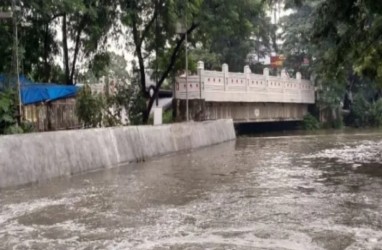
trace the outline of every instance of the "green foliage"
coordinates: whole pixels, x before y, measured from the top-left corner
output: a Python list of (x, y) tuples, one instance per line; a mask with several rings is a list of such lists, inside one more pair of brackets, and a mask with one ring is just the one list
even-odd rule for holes
[(101, 95), (92, 93), (91, 89), (87, 84), (79, 92), (76, 101), (76, 113), (79, 119), (79, 120), (83, 122), (85, 127), (88, 128), (93, 127), (97, 127), (101, 126), (102, 120), (102, 114), (104, 105), (104, 101)]
[(350, 125), (357, 127), (380, 127), (382, 124), (382, 99), (377, 100), (379, 101), (371, 102), (367, 101), (362, 95), (357, 95), (351, 109), (351, 112), (349, 116), (349, 121)]
[[(282, 51), (286, 58), (285, 66), (294, 74), (300, 71), (305, 78), (309, 78), (312, 68), (312, 58), (320, 53), (315, 45), (310, 42), (310, 33), (314, 23), (314, 15), (312, 15), (318, 3), (322, 2), (322, 0), (312, 0), (306, 2), (302, 5), (294, 9), (295, 11), (289, 15), (282, 18), (281, 21), (281, 25), (283, 32), (280, 37), (284, 40)], [(309, 65), (304, 65), (303, 62), (305, 58), (309, 60)]]
[(142, 124), (143, 116), (143, 111), (146, 107), (146, 103), (145, 99), (141, 94), (138, 84), (121, 84), (117, 86), (117, 91), (115, 96), (111, 97), (112, 106), (117, 110), (116, 114), (119, 120), (121, 120), (122, 112), (126, 112), (128, 118), (127, 122), (131, 125), (138, 125)]
[(4, 132), (4, 134), (19, 134), (24, 133), (23, 129), (21, 129), (23, 128), (17, 125), (13, 125), (8, 127), (7, 127)]
[(95, 55), (89, 67), (91, 72), (93, 73), (96, 78), (99, 78), (103, 76), (107, 75), (106, 68), (109, 66), (110, 62), (110, 54), (108, 53), (99, 53)]
[(303, 129), (308, 130), (310, 131), (319, 129), (320, 128), (320, 124), (319, 122), (313, 115), (309, 114), (305, 116), (304, 115), (303, 124), (302, 122)]
[(172, 110), (166, 110), (165, 112), (164, 110), (163, 117), (163, 123), (165, 124), (169, 124), (174, 122), (173, 119), (173, 117)]
[[(137, 84), (119, 83), (121, 84), (117, 84), (115, 93), (108, 93), (106, 90), (106, 95), (103, 95), (92, 93), (91, 88), (87, 85), (78, 93), (76, 104), (76, 113), (86, 128), (98, 127), (102, 126), (107, 127), (123, 125), (123, 124), (136, 125), (142, 124), (143, 111), (146, 106), (145, 100), (142, 96)], [(124, 113), (128, 119), (123, 121)]]
[(340, 129), (344, 127), (344, 125), (343, 118), (341, 117), (336, 117), (338, 118), (334, 118), (321, 124), (321, 127), (324, 129)]
[(129, 124), (134, 125), (139, 125), (143, 124), (143, 112), (142, 112), (146, 106), (146, 100), (142, 95), (141, 93), (136, 91), (134, 96), (132, 96), (131, 101), (131, 105), (128, 110)]
[[(117, 19), (117, 1), (111, 0), (63, 0), (59, 1), (53, 0), (20, 0), (15, 3), (21, 8), (15, 15), (18, 21), (19, 50), (20, 68), (23, 74), (30, 76), (37, 81), (44, 82), (60, 82), (73, 81), (78, 71), (77, 67), (79, 58), (85, 56), (86, 60), (91, 59), (106, 41), (106, 36), (112, 34), (111, 30)], [(15, 67), (14, 58), (14, 38), (13, 24), (12, 20), (0, 20), (0, 72), (13, 72)], [(10, 9), (11, 1), (0, 1), (0, 9)], [(62, 56), (62, 61), (65, 67), (62, 69), (57, 66), (57, 57)], [(58, 28), (63, 33), (62, 40), (57, 39)]]
[(17, 105), (17, 97), (16, 92), (12, 89), (7, 89), (0, 91), (0, 134), (15, 134), (33, 132), (33, 126), (23, 120), (20, 125), (17, 122), (17, 112), (18, 114)]
[(0, 134), (7, 134), (11, 133), (16, 130), (15, 128), (17, 124), (16, 113), (17, 115), (17, 107), (16, 105), (17, 101), (17, 97), (15, 93), (15, 92), (10, 89), (7, 90), (3, 92), (0, 92)]
[[(331, 110), (333, 118), (326, 126), (331, 127), (341, 127), (343, 122), (340, 118), (339, 112), (344, 102), (346, 110), (350, 108), (351, 113), (347, 120), (350, 125), (361, 127), (366, 126), (379, 126), (379, 107), (376, 101), (380, 95), (382, 66), (380, 35), (382, 31), (382, 8), (376, 1), (340, 0), (314, 0), (300, 2), (298, 6), (291, 4), (294, 10), (292, 14), (284, 18), (282, 23), (284, 32), (282, 37), (284, 41), (283, 51), (287, 56), (286, 66), (293, 72), (300, 71), (306, 78), (313, 74), (318, 90), (316, 104), (323, 110)], [(310, 60), (310, 65), (305, 67), (302, 63), (304, 57)], [(351, 96), (357, 96), (353, 102)]]
[(381, 5), (378, 1), (358, 0), (324, 0), (317, 8), (314, 16), (315, 18), (312, 30), (312, 42), (319, 47), (322, 51), (326, 51), (325, 55), (321, 58), (322, 63), (327, 71), (336, 74), (344, 68), (349, 67), (360, 76), (365, 76), (369, 78), (380, 82), (381, 78), (382, 66), (381, 59), (382, 45), (380, 42), (382, 30), (382, 9)]
[(322, 108), (326, 108), (335, 109), (339, 107), (340, 107), (342, 100), (343, 100), (346, 89), (345, 81), (339, 81), (327, 79), (323, 79), (320, 78), (316, 79), (317, 84), (319, 87), (317, 91), (317, 97), (316, 104), (318, 105)]
[(339, 129), (343, 128), (344, 126), (344, 124), (342, 116), (338, 116), (340, 117), (337, 117), (337, 119), (335, 119), (329, 123), (330, 128)]
[(26, 121), (22, 121), (20, 127), (22, 129), (23, 133), (31, 133), (35, 131), (35, 129), (33, 125), (34, 124), (29, 123), (31, 122)]

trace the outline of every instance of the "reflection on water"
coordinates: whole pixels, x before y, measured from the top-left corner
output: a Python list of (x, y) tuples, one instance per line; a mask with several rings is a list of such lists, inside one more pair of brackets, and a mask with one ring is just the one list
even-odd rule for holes
[(375, 133), (357, 134), (340, 134), (254, 138), (244, 137), (232, 142), (196, 151), (169, 156), (140, 164), (67, 178), (58, 179), (45, 183), (0, 191), (0, 249), (208, 249), (326, 249), (330, 250), (345, 249), (382, 249), (382, 134)]

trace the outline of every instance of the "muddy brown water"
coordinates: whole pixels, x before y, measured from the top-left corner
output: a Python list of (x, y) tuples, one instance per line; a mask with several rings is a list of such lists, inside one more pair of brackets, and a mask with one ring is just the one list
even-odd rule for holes
[(336, 250), (369, 249), (373, 250), (382, 249), (382, 132), (355, 131), (324, 134), (256, 137), (240, 137), (236, 141), (194, 151), (180, 153), (137, 164), (70, 177), (56, 179), (43, 183), (8, 189), (0, 190), (0, 249), (209, 249), (319, 249)]

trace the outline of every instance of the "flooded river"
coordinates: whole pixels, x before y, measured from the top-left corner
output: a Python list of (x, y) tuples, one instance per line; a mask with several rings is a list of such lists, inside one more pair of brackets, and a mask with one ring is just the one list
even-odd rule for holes
[(302, 249), (352, 250), (359, 249), (382, 249), (382, 133), (360, 131), (356, 133), (332, 133), (325, 135), (266, 137), (240, 137), (237, 141), (195, 151), (176, 154), (138, 164), (71, 177), (55, 179), (49, 182), (0, 191), (0, 249), (182, 249)]

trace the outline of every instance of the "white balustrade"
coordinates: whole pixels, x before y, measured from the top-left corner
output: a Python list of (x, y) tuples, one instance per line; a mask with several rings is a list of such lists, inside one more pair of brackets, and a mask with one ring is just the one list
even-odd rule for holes
[[(310, 81), (302, 80), (300, 72), (296, 74), (296, 79), (289, 78), (284, 70), (281, 77), (269, 76), (269, 69), (264, 69), (264, 74), (252, 74), (248, 65), (244, 69), (244, 73), (238, 73), (228, 72), (228, 64), (223, 64), (222, 71), (209, 71), (204, 69), (204, 62), (198, 62), (198, 75), (193, 75), (188, 77), (188, 95), (189, 99), (203, 99), (208, 102), (265, 102), (288, 103), (300, 103), (313, 104), (315, 101), (315, 92), (313, 84)], [(176, 80), (175, 95), (177, 99), (186, 99), (186, 85), (185, 77), (178, 77)]]

